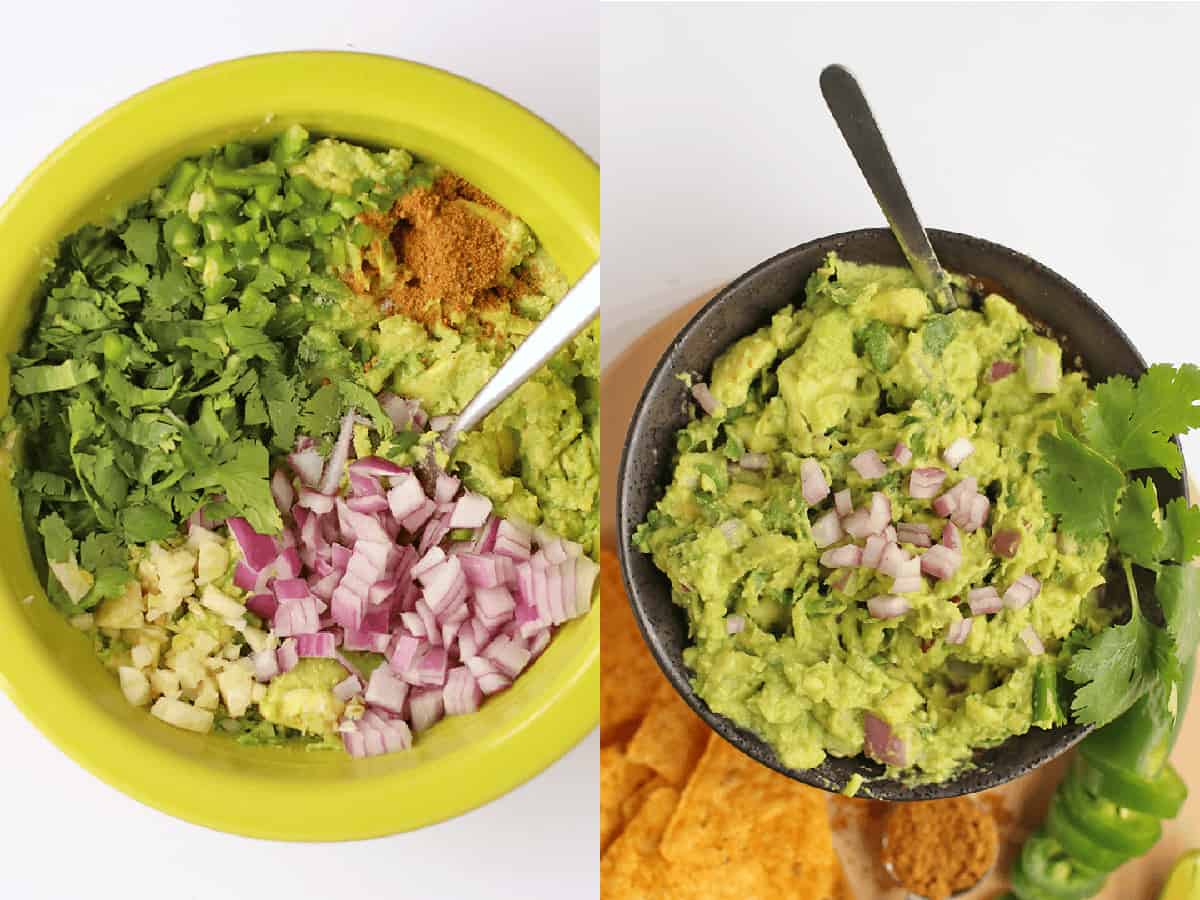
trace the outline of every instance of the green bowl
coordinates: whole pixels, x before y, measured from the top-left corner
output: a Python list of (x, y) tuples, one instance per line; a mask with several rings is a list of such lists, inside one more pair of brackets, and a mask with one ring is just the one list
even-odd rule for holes
[[(478, 713), (444, 720), (424, 735), (411, 751), (357, 761), (339, 752), (310, 752), (300, 748), (243, 747), (224, 737), (194, 735), (167, 726), (125, 701), (115, 678), (99, 664), (87, 639), (50, 606), (32, 568), (12, 491), (0, 491), (0, 539), (8, 548), (0, 578), (0, 687), (52, 742), (92, 773), (143, 803), (197, 824), (256, 838), (317, 841), (360, 839), (419, 828), (481, 806), (534, 776), (576, 744), (599, 721), (599, 609), (561, 629), (543, 656), (506, 692), (489, 699)], [(147, 192), (181, 157), (233, 139), (267, 139), (291, 124), (369, 144), (400, 146), (455, 170), (526, 220), (570, 280), (578, 279), (599, 254), (599, 172), (594, 162), (553, 128), (510, 100), (454, 75), (406, 61), (357, 53), (305, 52), (248, 57), (191, 72), (138, 94), (92, 121), (40, 164), (0, 210), (0, 241), (8, 256), (0, 274), (0, 346), (7, 352), (19, 348), (41, 269), (62, 236)], [(0, 364), (0, 402), (7, 404), (10, 372)]]

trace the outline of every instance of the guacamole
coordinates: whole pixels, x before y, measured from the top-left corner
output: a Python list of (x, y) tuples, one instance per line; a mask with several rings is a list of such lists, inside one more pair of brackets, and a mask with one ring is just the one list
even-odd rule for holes
[(832, 255), (809, 279), (802, 304), (782, 308), (767, 326), (739, 340), (720, 356), (697, 396), (708, 410), (679, 432), (673, 478), (636, 534), (635, 542), (671, 580), (673, 598), (688, 614), (692, 644), (683, 654), (697, 691), (713, 710), (764, 737), (791, 768), (813, 768), (827, 756), (866, 753), (886, 764), (887, 775), (917, 782), (942, 781), (970, 764), (974, 750), (1061, 720), (1053, 690), (1034, 692), (1053, 682), (1069, 651), (1068, 635), (1095, 633), (1111, 620), (1098, 598), (1108, 548), (1104, 540), (1081, 544), (1056, 533), (1034, 475), (1042, 464), (1037, 439), (1061, 421), (1076, 431), (1090, 390), (1082, 372), (1061, 372), (1061, 351), (1004, 298), (990, 293), (948, 314), (936, 314), (908, 269), (854, 264)]

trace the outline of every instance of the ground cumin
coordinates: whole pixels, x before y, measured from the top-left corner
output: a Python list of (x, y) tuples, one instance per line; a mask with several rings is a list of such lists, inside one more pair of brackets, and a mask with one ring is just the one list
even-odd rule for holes
[(450, 321), (460, 319), (463, 313), (508, 302), (513, 294), (505, 264), (506, 240), (491, 221), (457, 201), (467, 200), (509, 215), (495, 201), (455, 175), (443, 175), (429, 188), (415, 188), (400, 198), (390, 212), (392, 244), (403, 275), (389, 293), (390, 309), (431, 325), (439, 319)]
[(998, 834), (994, 819), (983, 806), (968, 798), (961, 797), (944, 800), (895, 804), (889, 813), (885, 829), (886, 841), (883, 852), (883, 862), (899, 883), (909, 891), (934, 900), (941, 900), (973, 886), (994, 865), (998, 850)]

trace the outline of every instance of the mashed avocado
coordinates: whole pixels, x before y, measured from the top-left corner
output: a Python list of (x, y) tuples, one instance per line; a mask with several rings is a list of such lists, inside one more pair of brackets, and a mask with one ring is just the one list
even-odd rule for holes
[(334, 733), (345, 704), (334, 696), (332, 689), (347, 676), (346, 669), (335, 659), (307, 658), (301, 660), (292, 670), (273, 679), (259, 705), (259, 709), (264, 719), (311, 735), (328, 735)]
[[(1108, 549), (1103, 540), (1081, 545), (1056, 535), (1034, 476), (1040, 465), (1038, 438), (1062, 420), (1076, 431), (1089, 389), (1081, 372), (1059, 373), (1056, 350), (1007, 299), (992, 293), (972, 307), (937, 315), (907, 269), (853, 264), (832, 256), (809, 280), (803, 305), (782, 308), (767, 326), (735, 343), (715, 362), (709, 387), (717, 408), (680, 430), (673, 478), (634, 540), (671, 579), (674, 598), (688, 613), (693, 644), (684, 654), (697, 690), (714, 711), (763, 736), (792, 768), (816, 767), (827, 755), (850, 756), (863, 752), (867, 714), (885, 722), (905, 747), (904, 765), (888, 765), (888, 775), (915, 781), (942, 781), (970, 763), (972, 751), (1057, 721), (1057, 710), (1033, 705), (1035, 683), (1066, 663), (1067, 637), (1078, 627), (1093, 633), (1109, 622), (1096, 597)], [(865, 566), (834, 568), (822, 564), (812, 525), (833, 507), (832, 497), (810, 506), (802, 497), (801, 465), (816, 459), (832, 492), (849, 489), (854, 510), (867, 506), (874, 491), (890, 499), (893, 522), (928, 526), (933, 543), (940, 541), (947, 520), (908, 492), (913, 468), (937, 468), (947, 472), (940, 493), (971, 477), (991, 503), (984, 526), (961, 535), (961, 564), (949, 578), (922, 578), (920, 589), (903, 593), (908, 611), (889, 619), (874, 618), (865, 601), (893, 593), (893, 579)], [(1021, 575), (1038, 579), (1041, 591), (1030, 604), (974, 616), (966, 601), (970, 590), (994, 586), (1000, 596)], [(887, 470), (878, 478), (863, 477), (850, 461), (867, 449), (877, 451)], [(975, 450), (955, 468), (942, 457), (960, 437), (970, 439)], [(1031, 625), (1046, 651), (1034, 657), (1022, 636)], [(962, 644), (946, 640), (967, 617), (973, 624)], [(912, 460), (901, 465), (891, 457), (898, 442), (912, 449)], [(1048, 359), (1056, 369), (1049, 379), (1041, 361), (1035, 376), (1022, 361)], [(1016, 532), (1020, 542), (999, 552), (995, 538)], [(915, 556), (923, 547), (903, 545)]]

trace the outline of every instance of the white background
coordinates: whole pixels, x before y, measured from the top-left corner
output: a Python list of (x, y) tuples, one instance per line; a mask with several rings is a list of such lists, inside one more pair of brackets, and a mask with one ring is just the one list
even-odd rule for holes
[[(0, 694), (0, 848), (0, 898), (7, 900), (142, 898), (363, 897), (501, 898), (518, 895), (528, 899), (597, 896), (598, 789), (596, 733), (535, 780), (479, 811), (417, 833), (355, 844), (320, 845), (276, 844), (233, 837), (179, 822), (130, 800), (89, 775), (57, 751)], [(5, 116), (0, 128), (0, 199), (55, 146), (95, 115), (129, 95), (174, 74), (224, 58), (284, 49), (356, 49), (407, 57), (453, 70), (507, 94), (547, 119), (594, 155), (599, 151), (597, 15), (594, 4), (546, 0), (540, 3), (370, 2), (207, 0), (197, 5), (162, 3), (6, 3), (0, 29), (0, 87)]]
[[(1200, 294), (1194, 274), (1200, 245), (1200, 103), (1195, 87), (1200, 83), (1200, 5), (974, 4), (846, 5), (671, 6), (605, 5), (602, 24), (603, 255), (606, 259), (602, 359), (611, 360), (651, 323), (786, 248), (833, 232), (885, 224), (821, 98), (817, 81), (821, 67), (836, 60), (850, 67), (861, 81), (925, 224), (974, 234), (1027, 253), (1067, 277), (1108, 310), (1150, 362), (1200, 361), (1196, 331)], [(1200, 472), (1200, 438), (1193, 437), (1186, 448), (1194, 471)]]

